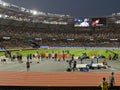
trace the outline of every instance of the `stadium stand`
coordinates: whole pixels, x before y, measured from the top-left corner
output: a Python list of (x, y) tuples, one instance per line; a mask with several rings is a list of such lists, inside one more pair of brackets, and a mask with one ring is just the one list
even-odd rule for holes
[[(119, 23), (120, 17), (119, 13), (108, 16), (102, 16), (99, 18), (105, 18), (106, 20), (107, 21), (105, 26), (92, 27), (79, 27), (81, 28), (74, 27), (75, 22), (74, 21), (74, 17), (67, 15), (63, 15), (57, 14), (47, 13), (40, 11), (31, 10), (20, 7), (1, 1), (0, 2), (0, 52), (2, 49), (3, 51), (5, 47), (6, 49), (25, 48), (34, 48), (36, 46), (35, 45), (45, 46), (49, 46), (53, 47), (58, 46), (62, 46), (66, 47), (67, 46), (72, 47), (76, 46), (81, 47), (118, 47), (119, 49), (120, 45), (120, 27)], [(36, 87), (9, 87), (9, 90), (14, 90), (18, 89), (18, 88), (22, 90), (25, 89), (29, 90), (29, 89), (33, 90), (34, 89), (39, 89)], [(81, 87), (80, 86), (81, 90), (99, 90), (99, 88), (98, 86), (88, 87), (84, 86), (86, 87)], [(63, 89), (61, 86), (62, 90), (66, 90), (70, 89), (71, 90), (76, 88), (76, 90), (79, 90), (79, 87), (71, 88), (72, 87), (66, 88)], [(0, 87), (0, 89), (8, 89), (7, 87)], [(120, 88), (116, 86), (116, 90), (120, 90)], [(42, 90), (45, 89), (43, 86)], [(32, 41), (32, 43), (28, 42), (31, 41)], [(49, 89), (51, 90), (53, 88)], [(33, 46), (34, 43), (34, 47)]]
[[(78, 28), (74, 27), (74, 17), (72, 17), (68, 15), (63, 15), (47, 13), (40, 11), (29, 10), (22, 7), (17, 7), (19, 6), (14, 5), (1, 1), (0, 6), (1, 4), (0, 13), (1, 11), (0, 18), (0, 42), (1, 40), (0, 47), (1, 47), (4, 45), (5, 48), (20, 47), (22, 48), (27, 47), (31, 47), (29, 43), (28, 42), (29, 40), (33, 40), (35, 42), (40, 45), (51, 46), (86, 46), (111, 47), (119, 47), (120, 45), (120, 38), (119, 33), (120, 35), (119, 22), (120, 17), (119, 13), (108, 16), (100, 17), (101, 18), (105, 18), (106, 20), (106, 26), (102, 27), (96, 27)], [(4, 15), (1, 13), (4, 12)]]

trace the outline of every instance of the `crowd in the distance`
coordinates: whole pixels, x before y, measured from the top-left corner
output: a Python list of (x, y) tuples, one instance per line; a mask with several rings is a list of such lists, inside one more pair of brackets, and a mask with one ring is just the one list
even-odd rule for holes
[[(72, 29), (68, 28), (68, 29), (63, 27), (59, 28), (56, 30), (51, 27), (45, 28), (37, 28), (19, 27), (12, 27), (14, 26), (7, 27), (3, 26), (0, 30), (1, 31), (0, 36), (1, 40), (2, 38), (5, 37), (10, 37), (10, 40), (2, 40), (1, 41), (0, 46), (0, 47), (5, 46), (3, 47), (7, 46), (8, 47), (13, 45), (14, 46), (24, 47), (29, 46), (27, 42), (29, 40), (35, 40), (35, 38), (41, 38), (41, 40), (34, 41), (40, 45), (57, 46), (106, 46), (110, 47), (114, 46), (119, 47), (120, 45), (119, 41), (117, 40), (120, 40), (120, 29), (118, 28), (110, 27), (92, 28), (77, 28), (79, 29), (71, 28)], [(113, 40), (110, 40), (111, 39)]]

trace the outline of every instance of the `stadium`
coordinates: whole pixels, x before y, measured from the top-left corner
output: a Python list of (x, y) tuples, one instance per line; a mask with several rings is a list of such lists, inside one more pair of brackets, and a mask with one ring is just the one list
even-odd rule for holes
[[(109, 76), (111, 72), (115, 72), (116, 83), (114, 89), (109, 90), (120, 90), (119, 85), (120, 87), (120, 72), (119, 74), (120, 68), (119, 66), (120, 60), (120, 13), (115, 13), (107, 16), (85, 17), (76, 17), (68, 15), (46, 13), (42, 11), (31, 10), (8, 3), (0, 0), (0, 63), (1, 61), (0, 68), (0, 89), (6, 90), (14, 90), (21, 89), (25, 90), (42, 89), (58, 89), (58, 86), (62, 90), (71, 90), (75, 89), (78, 90), (101, 90), (99, 86), (100, 81), (105, 76), (109, 82)], [(95, 63), (91, 65), (92, 61)], [(74, 63), (76, 65), (74, 68)]]

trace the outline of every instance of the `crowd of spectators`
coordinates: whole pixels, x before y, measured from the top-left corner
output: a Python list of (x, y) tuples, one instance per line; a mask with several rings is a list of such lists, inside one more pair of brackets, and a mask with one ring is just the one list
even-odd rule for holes
[[(57, 27), (57, 26), (57, 25), (50, 27), (52, 26), (50, 26), (43, 28), (44, 27), (40, 28), (29, 27), (13, 26), (12, 25), (8, 27), (6, 26), (1, 26), (0, 31), (0, 47), (30, 47), (29, 43), (27, 42), (30, 40), (34, 40), (37, 44), (41, 45), (54, 46), (106, 46), (110, 47), (114, 46), (119, 47), (120, 45), (120, 29), (119, 27), (111, 26), (102, 27), (78, 28), (70, 28), (68, 25), (68, 28), (67, 28), (63, 26), (58, 26), (59, 28), (53, 28), (53, 27)], [(3, 37), (10, 37), (10, 39), (8, 40), (4, 40)], [(39, 38), (39, 40), (35, 40), (35, 38)]]

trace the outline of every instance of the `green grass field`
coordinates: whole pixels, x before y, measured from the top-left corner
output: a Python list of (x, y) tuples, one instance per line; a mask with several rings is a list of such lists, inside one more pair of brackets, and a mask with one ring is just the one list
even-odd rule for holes
[[(120, 55), (120, 50), (113, 50), (107, 51), (104, 49), (86, 49), (72, 48), (64, 48), (64, 49), (39, 49), (27, 50), (23, 50), (13, 51), (10, 53), (14, 54), (19, 53), (23, 55), (24, 56), (25, 56), (30, 53), (33, 54), (36, 52), (43, 53), (54, 53), (52, 52), (62, 54), (62, 51), (65, 50), (63, 51), (68, 50), (69, 50), (70, 54), (74, 54), (76, 56), (81, 56), (83, 52), (84, 53), (88, 54), (87, 55), (87, 56), (98, 55), (104, 55), (107, 59), (110, 54), (113, 58), (115, 52), (116, 53), (119, 55)], [(0, 55), (4, 55), (4, 52), (0, 52)], [(119, 58), (120, 60), (120, 57)]]

